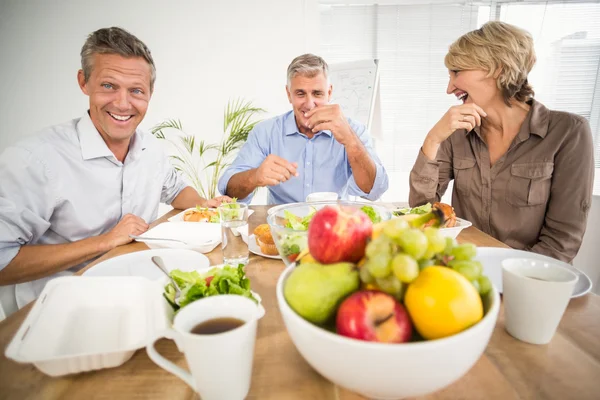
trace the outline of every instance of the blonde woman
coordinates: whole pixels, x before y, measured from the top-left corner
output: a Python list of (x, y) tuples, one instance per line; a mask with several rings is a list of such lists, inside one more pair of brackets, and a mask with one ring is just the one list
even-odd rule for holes
[(463, 104), (451, 107), (427, 135), (410, 176), (410, 205), (415, 206), (440, 200), (450, 181), (454, 180), (452, 203), (459, 217), (472, 221), (476, 227), (514, 248), (527, 250), (570, 262), (578, 252), (585, 230), (592, 193), (594, 169), (592, 136), (588, 122), (582, 116), (550, 110), (533, 98), (534, 92), (527, 79), (536, 60), (532, 37), (524, 30), (502, 22), (489, 22), (477, 30), (465, 34), (451, 45), (444, 61), (450, 73), (447, 93), (455, 96)]

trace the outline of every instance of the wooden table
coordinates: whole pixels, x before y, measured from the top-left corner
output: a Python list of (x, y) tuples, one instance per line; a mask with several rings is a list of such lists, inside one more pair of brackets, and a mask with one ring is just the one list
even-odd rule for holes
[[(496, 327), (485, 353), (465, 376), (447, 388), (422, 398), (436, 399), (600, 399), (600, 296), (588, 295), (571, 301), (557, 333), (550, 344), (541, 346), (527, 344), (510, 337), (504, 329), (504, 317), (501, 309)], [(4, 350), (29, 311), (29, 305), (0, 323), (0, 399), (194, 399), (199, 398), (182, 381), (157, 366), (148, 358), (144, 349), (137, 351), (131, 359), (120, 367), (59, 378), (51, 378), (41, 373), (33, 365), (13, 363), (4, 356)], [(247, 270), (253, 289), (260, 294), (267, 312), (259, 324), (254, 363), (252, 384), (248, 399), (318, 399), (357, 400), (363, 397), (337, 387), (319, 375), (307, 364), (296, 350), (287, 333), (276, 302), (275, 285), (284, 265), (281, 261), (263, 258), (252, 255)], [(468, 241), (480, 246), (507, 247), (475, 228), (468, 228), (461, 233), (459, 241)], [(163, 340), (156, 346), (161, 353), (181, 366), (186, 367), (184, 358), (171, 341)], [(99, 258), (96, 263), (118, 255), (148, 249), (143, 243), (133, 243), (116, 249)], [(267, 207), (258, 205), (250, 219), (250, 229), (265, 221)], [(221, 251), (217, 249), (207, 255), (213, 264), (222, 262)], [(171, 212), (156, 222), (161, 223), (176, 212)]]

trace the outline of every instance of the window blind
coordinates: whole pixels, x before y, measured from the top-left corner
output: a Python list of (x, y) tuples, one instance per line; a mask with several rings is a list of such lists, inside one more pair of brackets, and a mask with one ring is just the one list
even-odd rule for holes
[[(321, 54), (330, 63), (376, 58), (380, 59), (380, 84), (382, 108), (383, 143), (376, 148), (390, 176), (390, 188), (383, 200), (403, 201), (408, 199), (408, 176), (426, 134), (451, 105), (458, 104), (454, 97), (445, 94), (449, 75), (442, 61), (449, 45), (463, 33), (475, 29), (490, 20), (500, 20), (514, 24), (528, 30), (534, 38), (538, 60), (529, 78), (536, 92), (536, 98), (551, 108), (580, 114), (590, 121), (595, 139), (596, 167), (600, 167), (600, 1), (454, 1), (432, 0), (426, 3), (397, 0), (396, 4), (338, 4), (334, 1), (323, 1), (320, 6), (321, 22)], [(596, 193), (600, 194), (600, 169), (596, 174)]]

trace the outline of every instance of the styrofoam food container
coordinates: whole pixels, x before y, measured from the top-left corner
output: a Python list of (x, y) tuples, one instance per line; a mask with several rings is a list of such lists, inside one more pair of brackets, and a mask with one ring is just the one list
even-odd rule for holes
[(442, 228), (439, 230), (442, 235), (442, 236), (455, 238), (459, 235), (462, 230), (473, 225), (470, 221), (456, 217), (456, 224), (454, 227), (446, 228)]
[(164, 238), (181, 240), (190, 244), (186, 244), (168, 241), (153, 241), (143, 242), (152, 249), (171, 248), (189, 249), (203, 253), (208, 253), (221, 243), (221, 228), (220, 224), (208, 223), (169, 222), (160, 224), (140, 235), (141, 237), (156, 238)]
[(139, 277), (71, 277), (54, 278), (46, 286), (30, 312), (6, 349), (6, 357), (20, 363), (32, 363), (42, 372), (52, 377), (118, 366), (129, 360), (135, 351), (146, 346), (148, 340), (152, 339), (157, 332), (166, 328), (173, 313), (170, 307), (162, 296), (163, 286), (158, 282)]

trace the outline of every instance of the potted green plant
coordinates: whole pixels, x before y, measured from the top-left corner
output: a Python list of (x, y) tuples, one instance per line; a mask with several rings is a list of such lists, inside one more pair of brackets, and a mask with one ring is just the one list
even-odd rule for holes
[(204, 198), (212, 198), (218, 195), (217, 186), (218, 180), (221, 174), (231, 163), (234, 151), (240, 148), (247, 139), (249, 133), (260, 120), (255, 119), (256, 115), (267, 111), (253, 106), (252, 102), (239, 98), (228, 102), (224, 112), (223, 138), (220, 143), (208, 143), (204, 140), (198, 140), (194, 135), (186, 134), (180, 120), (166, 120), (153, 127), (151, 131), (153, 135), (159, 139), (168, 140), (177, 150), (177, 154), (170, 156), (174, 166)]

